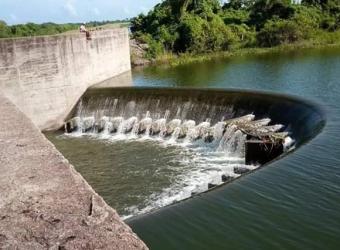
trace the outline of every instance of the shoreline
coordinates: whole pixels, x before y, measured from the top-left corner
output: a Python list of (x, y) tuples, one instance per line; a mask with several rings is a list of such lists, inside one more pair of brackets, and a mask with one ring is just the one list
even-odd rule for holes
[(185, 53), (177, 55), (171, 52), (164, 53), (164, 54), (153, 60), (149, 60), (148, 63), (141, 65), (134, 65), (132, 61), (132, 68), (142, 68), (156, 66), (176, 67), (177, 66), (184, 65), (192, 63), (199, 63), (219, 59), (225, 59), (232, 58), (238, 56), (258, 55), (262, 55), (271, 53), (288, 52), (292, 52), (297, 50), (306, 49), (316, 49), (338, 47), (340, 48), (340, 32), (336, 32), (334, 33), (328, 33), (331, 37), (324, 38), (322, 34), (309, 40), (304, 40), (299, 42), (287, 44), (279, 45), (280, 46), (262, 48), (260, 47), (245, 48), (233, 49), (228, 51), (210, 52), (202, 54), (197, 54)]

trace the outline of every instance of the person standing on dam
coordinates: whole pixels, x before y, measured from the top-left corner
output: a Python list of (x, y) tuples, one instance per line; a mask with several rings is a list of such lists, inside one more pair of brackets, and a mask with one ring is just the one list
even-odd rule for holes
[(86, 29), (85, 24), (84, 22), (80, 27), (80, 31), (81, 33), (85, 33), (86, 35), (87, 40), (91, 40), (90, 32)]
[(86, 26), (85, 28), (85, 23), (83, 23), (80, 27), (80, 32), (82, 33), (86, 33), (87, 31)]

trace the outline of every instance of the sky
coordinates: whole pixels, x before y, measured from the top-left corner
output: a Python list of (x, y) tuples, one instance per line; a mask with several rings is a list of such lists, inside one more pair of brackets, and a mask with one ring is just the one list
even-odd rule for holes
[(18, 24), (30, 22), (38, 23), (51, 22), (59, 23), (96, 21), (111, 20), (121, 20), (127, 18), (133, 17), (141, 13), (147, 13), (153, 6), (162, 0), (0, 0), (0, 20), (4, 21), (8, 24)]

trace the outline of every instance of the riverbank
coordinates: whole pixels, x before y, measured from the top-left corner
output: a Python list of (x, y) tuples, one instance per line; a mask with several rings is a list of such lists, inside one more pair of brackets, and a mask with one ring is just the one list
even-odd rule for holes
[(148, 249), (145, 245), (120, 218), (114, 209), (108, 206), (105, 202), (88, 184), (83, 178), (42, 134), (36, 126), (6, 98), (0, 94), (0, 112), (3, 116), (0, 122), (0, 188), (1, 192), (0, 199), (0, 249)]
[(143, 67), (153, 65), (160, 65), (173, 67), (186, 64), (203, 62), (216, 59), (221, 59), (244, 56), (254, 55), (258, 55), (272, 53), (277, 53), (290, 51), (294, 51), (306, 49), (320, 48), (335, 47), (340, 47), (340, 31), (336, 32), (321, 32), (313, 37), (311, 39), (289, 44), (284, 44), (279, 46), (267, 48), (253, 47), (255, 48), (246, 48), (232, 49), (229, 51), (218, 52), (214, 52), (202, 54), (195, 54), (187, 53), (179, 54), (169, 53), (165, 53), (153, 60), (149, 60), (149, 61), (144, 58), (145, 63), (141, 64), (132, 64), (133, 67)]

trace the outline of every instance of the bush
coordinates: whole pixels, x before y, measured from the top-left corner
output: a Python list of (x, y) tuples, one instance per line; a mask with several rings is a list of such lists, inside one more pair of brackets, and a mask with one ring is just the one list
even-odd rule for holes
[(301, 25), (310, 30), (312, 29), (316, 29), (320, 28), (322, 20), (325, 15), (318, 9), (313, 7), (309, 7), (298, 5), (294, 7), (295, 9), (295, 15), (291, 18), (300, 25)]
[(311, 6), (327, 12), (332, 15), (337, 15), (340, 11), (340, 1), (338, 0), (302, 0), (302, 4), (306, 6)]
[(224, 10), (221, 17), (223, 18), (225, 24), (227, 25), (234, 24), (238, 24), (238, 25), (242, 24), (246, 24), (249, 20), (249, 12), (245, 10), (237, 10), (231, 9), (228, 9)]
[(294, 14), (295, 10), (291, 4), (291, 0), (257, 0), (251, 9), (249, 25), (255, 25), (258, 31), (259, 30), (260, 30), (267, 21), (270, 20), (274, 18), (287, 19), (291, 18)]
[(323, 18), (320, 25), (321, 28), (328, 31), (335, 31), (337, 28), (337, 22), (336, 18), (329, 16), (327, 16)]
[(208, 24), (206, 28), (206, 41), (205, 50), (208, 51), (223, 51), (228, 50), (233, 43), (238, 39), (232, 31), (231, 28), (225, 25), (223, 21), (219, 16), (215, 15), (212, 19)]
[(295, 22), (290, 20), (270, 20), (265, 24), (263, 29), (257, 34), (257, 39), (259, 46), (266, 47), (270, 47), (280, 45), (286, 43), (290, 43), (298, 41), (304, 38), (304, 33), (303, 31), (304, 27), (302, 27)]
[(206, 31), (205, 29), (208, 25), (206, 20), (204, 20), (198, 16), (189, 14), (186, 14), (183, 18), (178, 28), (179, 38), (176, 42), (175, 46), (175, 50), (179, 52), (187, 52), (185, 51), (192, 52), (200, 53), (205, 51), (206, 35)]
[(215, 15), (212, 16), (210, 21), (203, 19), (198, 16), (190, 14), (188, 14), (183, 18), (178, 31), (179, 35), (179, 39), (177, 40), (176, 47), (179, 52), (203, 53), (215, 51), (227, 50), (233, 42), (237, 40), (230, 27), (226, 26), (223, 21), (219, 16)]
[(173, 50), (174, 46), (175, 43), (179, 36), (179, 35), (176, 30), (173, 30), (172, 27), (168, 27), (165, 25), (163, 25), (159, 27), (158, 32), (158, 36), (156, 37), (164, 46), (166, 50)]
[(7, 25), (6, 22), (0, 20), (0, 38), (5, 38), (9, 36), (9, 30)]
[(240, 48), (247, 47), (252, 47), (256, 46), (256, 31), (252, 28), (246, 25), (247, 24), (235, 25), (237, 24), (235, 24), (229, 25), (229, 26), (232, 32), (236, 38), (235, 44)]
[(160, 55), (164, 53), (164, 48), (161, 42), (160, 42), (156, 40), (149, 34), (144, 34), (137, 38), (142, 42), (148, 44), (149, 47), (146, 52), (146, 58), (150, 59), (155, 58)]

